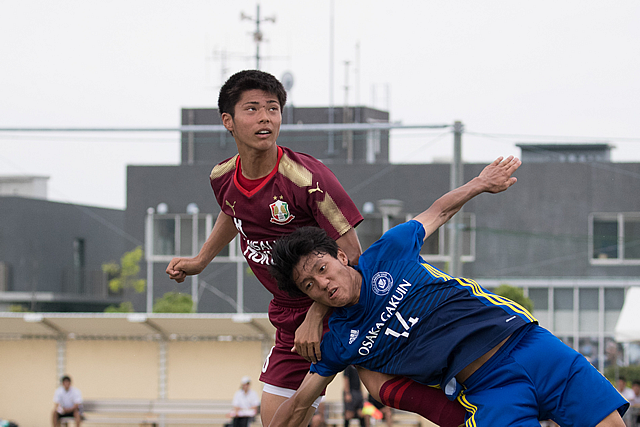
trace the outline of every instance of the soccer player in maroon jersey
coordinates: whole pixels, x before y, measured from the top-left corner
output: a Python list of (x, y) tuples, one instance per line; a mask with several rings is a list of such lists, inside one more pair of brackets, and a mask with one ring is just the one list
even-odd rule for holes
[[(196, 257), (172, 259), (166, 270), (170, 277), (179, 282), (184, 281), (187, 275), (199, 274), (236, 235), (240, 234), (243, 255), (258, 279), (274, 295), (268, 309), (271, 322), (277, 328), (275, 345), (265, 361), (260, 379), (265, 384), (262, 395), (261, 410), (262, 424), (266, 426), (281, 403), (294, 393), (309, 370), (309, 363), (320, 360), (320, 343), (323, 332), (328, 330), (325, 317), (330, 309), (306, 297), (294, 298), (279, 289), (268, 271), (271, 260), (271, 250), (276, 240), (302, 226), (313, 225), (324, 228), (355, 265), (362, 251), (354, 227), (364, 219), (332, 172), (315, 158), (277, 145), (286, 93), (281, 83), (270, 74), (255, 70), (246, 70), (231, 76), (221, 89), (218, 104), (223, 124), (235, 139), (239, 154), (214, 166), (210, 176), (211, 185), (221, 210), (210, 235)], [(407, 379), (361, 370), (362, 381), (374, 397), (379, 397), (382, 388), (394, 400), (382, 404), (419, 413), (444, 427), (462, 424), (465, 411), (457, 403), (448, 401), (443, 393)], [(312, 407), (305, 420), (305, 426), (313, 414)]]

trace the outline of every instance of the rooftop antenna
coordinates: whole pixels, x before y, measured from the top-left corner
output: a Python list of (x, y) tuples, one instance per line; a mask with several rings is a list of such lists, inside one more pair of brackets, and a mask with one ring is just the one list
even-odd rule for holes
[(268, 21), (275, 23), (276, 19), (275, 16), (270, 17), (260, 18), (260, 6), (258, 3), (257, 7), (255, 20), (252, 16), (247, 15), (243, 12), (241, 12), (241, 20), (250, 20), (256, 23), (256, 30), (252, 33), (254, 41), (256, 44), (256, 69), (260, 71), (260, 44), (263, 40), (263, 34), (260, 29), (260, 23)]

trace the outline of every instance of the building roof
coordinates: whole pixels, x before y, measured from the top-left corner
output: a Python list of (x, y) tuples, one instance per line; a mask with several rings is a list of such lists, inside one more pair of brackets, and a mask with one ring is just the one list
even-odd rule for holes
[(223, 341), (262, 340), (271, 338), (275, 332), (275, 328), (270, 324), (267, 313), (235, 314), (188, 314), (100, 313), (0, 313), (0, 339), (56, 339), (60, 338), (75, 339), (117, 339), (150, 340), (158, 339), (202, 341), (206, 340)]

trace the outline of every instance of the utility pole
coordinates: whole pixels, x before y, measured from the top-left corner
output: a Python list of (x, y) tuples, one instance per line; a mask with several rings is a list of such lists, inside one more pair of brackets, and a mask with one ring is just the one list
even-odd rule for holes
[(268, 21), (275, 23), (276, 19), (275, 16), (267, 17), (260, 19), (260, 6), (258, 3), (255, 20), (252, 16), (247, 15), (243, 12), (241, 12), (241, 20), (250, 20), (256, 23), (256, 31), (252, 33), (254, 41), (256, 44), (256, 69), (260, 71), (260, 44), (263, 40), (263, 34), (260, 29), (260, 23)]
[[(449, 222), (449, 238), (450, 256), (451, 258), (450, 263), (449, 274), (454, 277), (462, 277), (462, 265), (461, 261), (462, 249), (462, 229), (463, 225), (462, 220), (462, 208)], [(464, 129), (461, 121), (455, 121), (453, 127), (454, 138), (453, 155), (450, 173), (450, 190), (453, 190), (462, 185), (463, 177), (463, 167), (461, 153), (462, 134)]]
[[(330, 0), (330, 12), (329, 45), (329, 96), (328, 119), (328, 124), (333, 126), (334, 122), (334, 45), (334, 0)], [(335, 150), (334, 132), (329, 130), (328, 141), (328, 153), (329, 157), (333, 157)]]
[[(349, 69), (350, 61), (344, 61), (345, 67), (345, 87), (344, 85), (345, 95), (343, 111), (343, 123), (352, 123), (352, 118), (351, 111), (348, 106), (349, 78)], [(347, 148), (347, 164), (353, 164), (353, 131), (348, 130), (343, 132), (343, 148)]]

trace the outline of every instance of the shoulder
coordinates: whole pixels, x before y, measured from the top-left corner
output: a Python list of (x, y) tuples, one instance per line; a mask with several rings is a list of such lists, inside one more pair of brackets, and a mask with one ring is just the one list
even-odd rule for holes
[(310, 156), (302, 155), (301, 153), (297, 153), (283, 147), (283, 153), (278, 168), (278, 173), (294, 183), (299, 187), (307, 187), (312, 185), (313, 181), (313, 174), (312, 170), (314, 169), (310, 160), (311, 159), (319, 163), (317, 160)]
[(365, 259), (378, 258), (382, 255), (387, 256), (412, 255), (416, 250), (419, 252), (423, 242), (425, 230), (420, 222), (413, 220), (412, 220), (396, 226), (387, 231), (384, 235), (364, 252), (360, 259)]
[(210, 174), (210, 180), (215, 180), (235, 170), (238, 156), (236, 153), (236, 155), (216, 165), (212, 170)]

